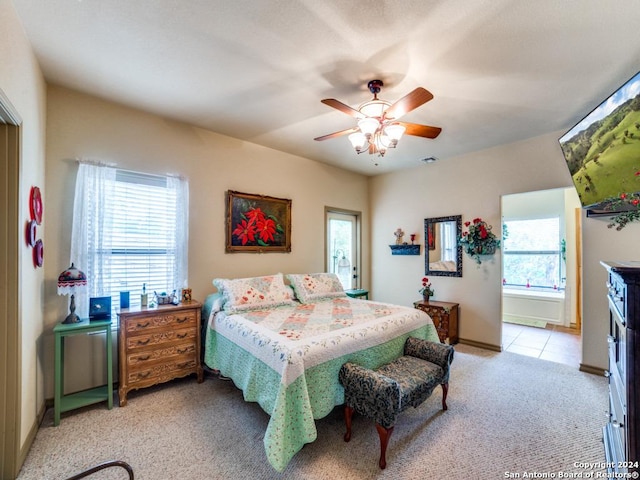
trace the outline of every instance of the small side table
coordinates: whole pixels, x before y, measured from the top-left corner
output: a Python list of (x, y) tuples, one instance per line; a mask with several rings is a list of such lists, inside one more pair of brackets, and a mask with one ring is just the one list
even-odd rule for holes
[(431, 317), (436, 328), (439, 338), (443, 344), (448, 337), (450, 345), (458, 343), (458, 303), (445, 302), (432, 300), (428, 301), (420, 301), (414, 302), (414, 307), (423, 311)]
[(358, 298), (363, 297), (367, 300), (369, 299), (368, 296), (369, 293), (368, 290), (362, 289), (352, 289), (348, 290), (345, 290), (346, 295), (352, 298)]
[[(106, 400), (110, 410), (113, 406), (113, 389), (111, 320), (90, 321), (84, 318), (81, 322), (73, 324), (65, 324), (61, 323), (55, 326), (53, 330), (55, 338), (55, 372), (54, 413), (54, 426), (59, 426), (61, 413)], [(94, 332), (104, 332), (106, 336), (106, 351), (107, 385), (67, 395), (64, 394), (64, 338), (72, 335), (92, 333)]]

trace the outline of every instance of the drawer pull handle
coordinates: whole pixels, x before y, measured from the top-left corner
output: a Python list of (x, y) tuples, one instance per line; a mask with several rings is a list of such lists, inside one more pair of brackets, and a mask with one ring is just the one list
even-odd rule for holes
[(191, 366), (191, 362), (182, 362), (184, 363), (177, 364), (175, 365), (179, 368), (184, 368), (190, 366)]
[(138, 360), (141, 361), (145, 361), (150, 359), (150, 355), (147, 355), (143, 357), (138, 357)]
[(183, 354), (187, 352), (188, 350), (188, 348), (180, 348), (182, 349), (177, 349), (177, 353), (179, 354)]
[(182, 317), (184, 318), (179, 318), (177, 319), (177, 323), (181, 323), (180, 324), (185, 322), (188, 321), (188, 317)]
[(179, 339), (183, 339), (187, 337), (188, 335), (188, 333), (184, 332), (186, 333), (180, 333), (176, 335)]
[(149, 337), (148, 339), (144, 340), (138, 340), (137, 343), (139, 345), (147, 345), (150, 341)]
[(150, 322), (148, 321), (143, 324), (141, 323), (137, 323), (136, 326), (138, 328), (144, 328), (150, 325)]
[(138, 378), (147, 378), (150, 374), (150, 372), (146, 371), (148, 372), (143, 372), (138, 374)]

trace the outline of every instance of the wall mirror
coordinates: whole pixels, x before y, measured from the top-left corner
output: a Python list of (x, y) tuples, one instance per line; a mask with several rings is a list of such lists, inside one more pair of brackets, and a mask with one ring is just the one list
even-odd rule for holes
[(458, 241), (462, 232), (462, 215), (455, 216), (428, 218), (424, 220), (425, 230), (425, 275), (440, 276), (462, 277), (462, 248)]

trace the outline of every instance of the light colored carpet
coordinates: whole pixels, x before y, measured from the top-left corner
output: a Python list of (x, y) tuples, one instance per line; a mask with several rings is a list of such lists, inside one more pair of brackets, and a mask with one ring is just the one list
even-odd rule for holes
[(537, 320), (520, 318), (509, 318), (507, 319), (503, 319), (503, 322), (508, 323), (520, 325), (530, 326), (540, 328), (545, 328), (547, 323), (547, 322), (541, 320)]
[[(109, 410), (102, 404), (63, 414), (61, 424), (53, 428), (53, 409), (48, 410), (18, 480), (64, 479), (96, 464), (111, 459), (124, 460), (132, 465), (137, 480), (270, 479), (466, 479), (471, 478), (484, 480), (506, 478), (505, 473), (540, 472), (567, 472), (594, 471), (576, 466), (575, 462), (604, 462), (602, 432), (607, 404), (607, 386), (605, 378), (581, 372), (568, 366), (506, 352), (499, 353), (456, 344), (446, 413), (441, 410), (441, 391), (439, 387), (429, 399), (418, 408), (405, 411), (398, 420), (389, 444), (386, 471), (378, 469), (379, 442), (373, 422), (354, 416), (352, 441), (345, 443), (342, 410), (339, 406), (327, 417), (317, 421), (318, 439), (301, 450), (281, 475), (267, 463), (262, 440), (269, 417), (255, 404), (246, 403), (232, 382), (210, 377), (201, 385), (191, 378), (130, 393), (127, 407)], [(126, 471), (112, 468), (88, 479), (126, 479)]]

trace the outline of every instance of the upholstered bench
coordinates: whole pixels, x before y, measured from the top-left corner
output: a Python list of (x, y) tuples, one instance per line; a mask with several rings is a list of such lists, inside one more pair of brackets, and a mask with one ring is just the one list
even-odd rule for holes
[(379, 465), (382, 470), (386, 467), (386, 449), (398, 415), (410, 406), (417, 407), (429, 397), (437, 385), (441, 385), (443, 390), (442, 409), (447, 411), (446, 396), (447, 398), (450, 365), (453, 359), (454, 351), (452, 346), (410, 337), (406, 341), (403, 356), (375, 370), (367, 369), (353, 363), (344, 363), (339, 373), (339, 379), (345, 390), (345, 414), (346, 432), (343, 439), (347, 442), (351, 440), (351, 419), (354, 411), (375, 421), (380, 440), (380, 454)]

